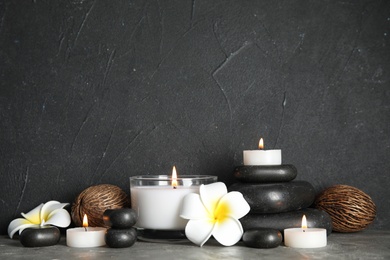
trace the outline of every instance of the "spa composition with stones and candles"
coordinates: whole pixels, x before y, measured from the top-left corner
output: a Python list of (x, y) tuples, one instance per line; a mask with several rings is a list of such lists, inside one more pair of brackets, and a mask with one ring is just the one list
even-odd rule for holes
[[(261, 137), (257, 150), (243, 150), (243, 165), (236, 166), (233, 172), (236, 182), (228, 187), (215, 176), (201, 175), (180, 175), (174, 165), (170, 175), (157, 175), (131, 176), (129, 185), (130, 197), (119, 187), (109, 184), (91, 186), (80, 193), (76, 198), (69, 212), (66, 208), (70, 204), (53, 201), (43, 203), (10, 223), (8, 227), (9, 238), (19, 239), (21, 244), (26, 247), (43, 247), (57, 245), (61, 238), (60, 227), (66, 231), (66, 246), (74, 248), (93, 248), (97, 247), (124, 248), (132, 247), (136, 242), (173, 243), (190, 243), (202, 247), (211, 239), (223, 246), (245, 246), (253, 248), (271, 249), (283, 245), (287, 247), (299, 249), (322, 248), (327, 246), (327, 238), (333, 230), (341, 232), (355, 232), (363, 229), (372, 222), (375, 217), (376, 207), (369, 196), (356, 188), (344, 185), (333, 186), (316, 196), (314, 188), (308, 181), (296, 180), (298, 171), (293, 164), (282, 164), (282, 151), (278, 149), (264, 150), (264, 139)], [(68, 228), (72, 222), (76, 227)], [(334, 207), (340, 209), (335, 212)]]
[(390, 259), (390, 0), (306, 0), (284, 1), (250, 0), (78, 0), (56, 1), (30, 0), (26, 1), (0, 0), (0, 259), (159, 259), (163, 260), (244, 259)]

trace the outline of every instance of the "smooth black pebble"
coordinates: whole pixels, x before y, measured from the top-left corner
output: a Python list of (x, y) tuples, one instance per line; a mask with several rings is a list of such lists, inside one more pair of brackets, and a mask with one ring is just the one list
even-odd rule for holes
[(257, 213), (261, 214), (266, 213), (277, 213), (293, 211), (309, 207), (313, 202), (315, 198), (315, 191), (313, 186), (309, 182), (303, 181), (290, 181), (292, 182), (269, 183), (264, 184), (246, 183), (235, 183), (229, 187), (229, 191), (240, 191), (250, 206), (250, 213)]
[(135, 225), (135, 224), (137, 220), (137, 214), (133, 209), (129, 208), (122, 208), (120, 209), (110, 209), (106, 210), (103, 214), (103, 218), (105, 225), (109, 226), (116, 229), (128, 229)]
[(261, 228), (259, 229), (254, 229), (248, 230), (244, 232), (242, 240), (246, 246), (256, 248), (273, 248), (277, 247), (281, 244), (282, 240), (282, 235), (280, 231), (273, 229), (265, 228)]
[(111, 228), (109, 229), (108, 229), (105, 235), (105, 241), (107, 245), (108, 246), (114, 248), (120, 248), (131, 247), (136, 242), (137, 238), (137, 232), (135, 228), (125, 229), (115, 229)]
[(59, 242), (60, 238), (60, 230), (56, 227), (48, 226), (50, 227), (31, 228), (27, 228), (23, 230), (19, 238), (20, 241), (23, 246), (28, 247), (42, 247), (55, 245)]
[(282, 182), (286, 182), (291, 181), (295, 179), (297, 175), (297, 170), (295, 166), (287, 164), (285, 165), (275, 165), (253, 166), (240, 166), (236, 167), (234, 171), (234, 175), (236, 179), (242, 182), (253, 183), (259, 183)]
[(254, 229), (269, 228), (278, 230), (282, 232), (287, 228), (296, 228), (301, 227), (303, 214), (307, 219), (307, 224), (309, 228), (326, 228), (328, 236), (332, 231), (332, 220), (328, 213), (324, 211), (316, 209), (311, 208), (307, 208), (297, 211), (287, 212), (283, 213), (267, 214), (252, 214), (250, 213), (240, 219), (240, 221), (243, 227), (244, 231)]

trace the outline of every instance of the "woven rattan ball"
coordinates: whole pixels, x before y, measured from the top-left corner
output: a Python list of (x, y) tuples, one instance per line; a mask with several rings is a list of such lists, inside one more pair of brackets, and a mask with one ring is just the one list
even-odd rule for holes
[(120, 188), (114, 185), (106, 184), (102, 184), (100, 185), (92, 186), (86, 189), (79, 194), (76, 199), (72, 206), (71, 213), (72, 219), (76, 226), (82, 226), (83, 218), (84, 214), (87, 214), (88, 220), (88, 225), (92, 227), (105, 227), (103, 220), (103, 214), (105, 210), (110, 209), (114, 209), (118, 208), (129, 207), (130, 205), (129, 199), (126, 193)]
[(376, 207), (370, 196), (357, 188), (346, 185), (335, 185), (324, 190), (317, 198), (315, 202), (315, 207), (325, 211), (329, 214), (332, 220), (333, 231), (340, 232), (354, 232), (362, 230), (372, 223), (376, 215)]

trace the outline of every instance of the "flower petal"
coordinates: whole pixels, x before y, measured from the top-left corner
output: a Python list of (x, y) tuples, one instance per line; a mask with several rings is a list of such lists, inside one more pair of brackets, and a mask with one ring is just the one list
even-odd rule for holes
[(214, 226), (212, 222), (206, 219), (201, 219), (203, 220), (189, 220), (187, 224), (185, 229), (185, 233), (188, 239), (195, 244), (196, 244), (201, 247), (203, 246), (205, 242), (209, 239), (212, 234)]
[(40, 218), (41, 222), (39, 223), (45, 222), (47, 221), (51, 212), (57, 209), (61, 209), (67, 205), (69, 204), (67, 203), (61, 203), (57, 201), (49, 201), (43, 205), (40, 214)]
[(179, 216), (185, 219), (204, 219), (208, 217), (207, 215), (207, 211), (202, 202), (200, 198), (200, 195), (195, 193), (192, 193), (188, 194), (183, 198), (181, 211)]
[(243, 233), (243, 229), (241, 223), (236, 219), (231, 217), (227, 217), (224, 221), (218, 222), (216, 224), (213, 233), (214, 238), (221, 244), (225, 246), (231, 246), (237, 243), (241, 238)]
[(8, 234), (11, 239), (12, 239), (13, 235), (19, 230), (20, 230), (19, 233), (25, 229), (25, 228), (33, 226), (37, 226), (26, 219), (22, 218), (17, 218), (10, 222), (9, 226), (8, 227)]
[(41, 220), (40, 217), (40, 213), (42, 206), (43, 208), (43, 203), (41, 204), (27, 213), (21, 213), (22, 216), (33, 224), (40, 224)]
[(208, 212), (208, 213), (212, 215), (217, 205), (219, 200), (226, 194), (227, 194), (227, 189), (226, 185), (222, 182), (218, 182), (214, 183), (205, 185), (201, 185), (199, 190), (200, 192), (200, 197), (204, 205)]
[(71, 221), (70, 215), (69, 214), (67, 210), (60, 208), (62, 209), (57, 209), (51, 212), (44, 224), (45, 225), (52, 225), (60, 227), (68, 227)]
[(232, 217), (236, 219), (239, 219), (246, 215), (250, 210), (250, 206), (244, 198), (241, 192), (233, 191), (222, 197), (218, 205), (228, 204), (229, 210), (228, 216)]

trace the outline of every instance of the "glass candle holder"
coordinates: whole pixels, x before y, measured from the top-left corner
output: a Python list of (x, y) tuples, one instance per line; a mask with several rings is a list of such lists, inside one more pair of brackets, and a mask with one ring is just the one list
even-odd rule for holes
[(135, 228), (145, 230), (145, 234), (157, 235), (155, 231), (168, 231), (164, 234), (172, 234), (179, 230), (179, 233), (184, 230), (188, 220), (183, 219), (179, 216), (184, 196), (190, 193), (199, 193), (199, 186), (202, 184), (209, 184), (217, 181), (217, 176), (199, 175), (188, 175), (174, 179), (170, 176), (166, 175), (146, 175), (130, 177), (130, 184), (131, 204), (133, 209), (137, 212), (138, 218)]

